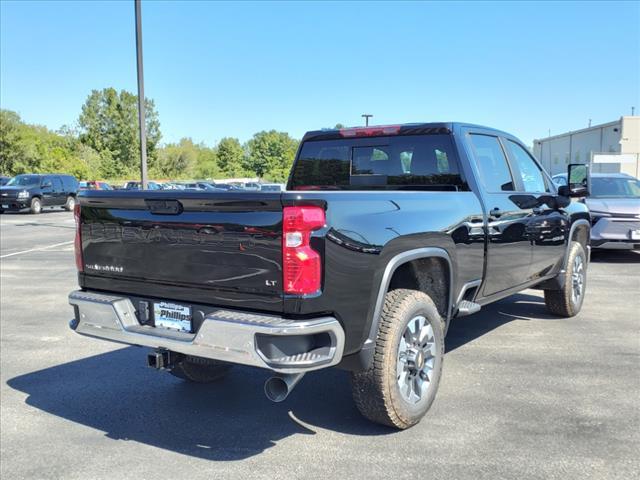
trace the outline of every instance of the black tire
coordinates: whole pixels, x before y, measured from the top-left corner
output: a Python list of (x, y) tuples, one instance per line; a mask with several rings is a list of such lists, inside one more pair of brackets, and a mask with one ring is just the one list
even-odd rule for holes
[[(432, 299), (424, 293), (414, 290), (398, 289), (387, 292), (380, 321), (372, 365), (365, 371), (352, 374), (352, 392), (355, 403), (362, 415), (373, 422), (399, 429), (406, 429), (418, 423), (426, 414), (434, 400), (441, 375), (444, 352), (444, 343), (443, 322)], [(425, 394), (415, 402), (410, 402), (401, 391), (399, 384), (402, 372), (398, 373), (401, 363), (399, 353), (401, 342), (410, 322), (422, 316), (431, 327), (433, 335), (430, 349), (433, 353), (430, 360), (433, 367), (429, 374), (430, 378)], [(421, 356), (421, 365), (427, 364)], [(408, 362), (403, 369), (407, 369)]]
[(40, 214), (42, 210), (42, 203), (40, 199), (41, 198), (35, 197), (31, 199), (30, 208), (30, 213), (33, 214)]
[(576, 315), (580, 312), (584, 299), (587, 283), (587, 259), (585, 251), (581, 243), (573, 241), (571, 244), (567, 258), (565, 280), (563, 288), (558, 290), (544, 290), (545, 303), (548, 310), (554, 314), (563, 317), (571, 317)]
[(74, 209), (75, 204), (76, 200), (72, 195), (68, 195), (65, 204), (63, 208), (68, 211), (73, 211)]
[(210, 383), (219, 380), (225, 376), (232, 366), (231, 364), (203, 358), (191, 356), (186, 356), (171, 369), (170, 373), (175, 376), (184, 380), (197, 383)]

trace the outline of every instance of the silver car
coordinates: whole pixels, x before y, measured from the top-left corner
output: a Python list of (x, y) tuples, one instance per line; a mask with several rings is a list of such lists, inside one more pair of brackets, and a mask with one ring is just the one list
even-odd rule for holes
[[(640, 181), (630, 175), (619, 173), (604, 174), (595, 172), (591, 177), (591, 191), (585, 202), (589, 208), (591, 216), (591, 248), (614, 249), (640, 249)], [(559, 186), (567, 184), (567, 174), (560, 174), (553, 177), (553, 181)]]

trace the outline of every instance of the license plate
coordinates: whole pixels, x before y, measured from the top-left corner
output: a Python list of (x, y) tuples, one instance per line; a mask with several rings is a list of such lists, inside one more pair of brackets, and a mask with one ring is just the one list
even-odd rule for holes
[(631, 230), (630, 233), (630, 238), (633, 240), (640, 240), (640, 229), (638, 230)]
[(167, 302), (154, 303), (154, 316), (155, 326), (158, 327), (184, 332), (192, 332), (192, 318), (191, 307)]

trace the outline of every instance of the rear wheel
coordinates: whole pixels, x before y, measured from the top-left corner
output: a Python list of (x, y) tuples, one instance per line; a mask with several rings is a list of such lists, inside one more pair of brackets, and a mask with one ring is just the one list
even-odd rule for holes
[(40, 214), (42, 210), (42, 203), (40, 199), (41, 198), (35, 197), (31, 199), (30, 208), (30, 212), (33, 214)]
[(352, 374), (352, 389), (354, 400), (359, 410), (365, 417), (374, 422), (400, 429), (406, 429), (418, 423), (429, 409), (434, 400), (438, 387), (441, 374), (444, 351), (443, 322), (434, 303), (428, 295), (418, 291), (403, 289), (398, 289), (387, 293), (378, 331), (373, 362), (369, 370)]
[(76, 200), (73, 196), (69, 195), (64, 206), (64, 209), (68, 211), (73, 211), (75, 204)]
[(556, 290), (544, 290), (546, 308), (552, 313), (564, 317), (571, 317), (577, 315), (580, 311), (583, 303), (586, 288), (587, 272), (587, 260), (584, 248), (581, 243), (573, 241), (570, 247), (569, 254), (567, 259), (565, 283), (562, 289)]
[(197, 383), (208, 383), (216, 381), (224, 377), (231, 368), (231, 364), (226, 363), (204, 358), (191, 356), (186, 356), (171, 369), (170, 373), (178, 378)]

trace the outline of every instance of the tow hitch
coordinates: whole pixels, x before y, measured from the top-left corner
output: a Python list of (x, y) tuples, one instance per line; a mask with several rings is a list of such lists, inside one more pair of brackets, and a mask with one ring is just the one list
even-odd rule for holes
[(165, 349), (160, 349), (155, 351), (148, 354), (147, 359), (147, 363), (148, 367), (156, 369), (156, 370), (169, 369), (173, 367), (177, 360), (177, 354)]

